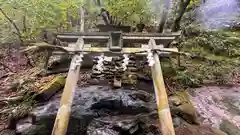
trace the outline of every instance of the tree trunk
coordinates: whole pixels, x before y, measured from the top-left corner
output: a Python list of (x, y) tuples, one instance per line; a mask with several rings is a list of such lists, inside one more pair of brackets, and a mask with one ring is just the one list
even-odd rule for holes
[(26, 24), (27, 26), (26, 21), (26, 11), (24, 11), (23, 22), (23, 32), (27, 32), (27, 27)]
[(179, 30), (180, 28), (180, 24), (182, 17), (184, 14), (188, 5), (190, 2), (190, 0), (187, 0), (183, 1), (185, 0), (180, 0), (180, 2), (179, 7), (180, 5), (178, 13), (175, 19), (174, 20), (173, 24), (171, 30), (172, 28), (172, 32), (175, 32)]
[(68, 21), (67, 27), (67, 31), (71, 30), (70, 29), (73, 25), (72, 26), (72, 21), (70, 13), (71, 12), (69, 7), (68, 9), (67, 7), (66, 11), (67, 17), (67, 23)]
[(100, 7), (101, 5), (101, 1), (99, 0), (94, 0), (95, 4)]
[(203, 4), (206, 3), (206, 0), (201, 0), (202, 5)]
[(164, 0), (164, 5), (162, 10), (162, 14), (160, 22), (158, 29), (158, 33), (162, 33), (166, 22), (167, 20), (168, 15), (168, 11), (170, 7), (170, 0)]

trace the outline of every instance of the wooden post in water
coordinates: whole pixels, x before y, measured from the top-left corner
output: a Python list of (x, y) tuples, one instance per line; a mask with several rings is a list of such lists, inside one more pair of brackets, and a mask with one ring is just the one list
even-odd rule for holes
[[(169, 107), (167, 94), (166, 91), (163, 76), (160, 62), (159, 57), (157, 53), (154, 53), (153, 56), (155, 63), (151, 68), (152, 72), (152, 76), (155, 92), (156, 99), (158, 112), (159, 119), (160, 123), (161, 131), (162, 135), (175, 135), (174, 127), (173, 126), (172, 119)], [(154, 49), (156, 47), (156, 43), (154, 39), (150, 39), (149, 43), (149, 47), (152, 49)]]
[[(69, 70), (65, 85), (62, 95), (60, 103), (60, 107), (57, 114), (52, 132), (52, 135), (64, 135), (66, 134), (69, 122), (72, 104), (76, 87), (77, 83), (79, 79), (79, 75), (81, 64), (81, 54), (78, 53), (73, 56)], [(75, 50), (79, 50), (77, 49), (83, 50), (84, 46), (84, 39), (81, 37), (80, 37), (77, 42), (75, 48)], [(81, 16), (81, 32), (85, 31), (84, 30), (84, 13), (82, 13)]]

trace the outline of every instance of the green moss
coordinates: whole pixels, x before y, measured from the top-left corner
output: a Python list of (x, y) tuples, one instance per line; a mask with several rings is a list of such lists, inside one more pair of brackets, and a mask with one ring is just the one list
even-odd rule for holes
[(170, 61), (172, 60), (161, 60), (161, 66), (163, 74), (165, 78), (172, 78), (170, 77), (176, 76), (177, 72), (176, 73), (177, 68), (176, 70), (176, 65), (175, 65)]
[(171, 96), (169, 98), (172, 114), (176, 115), (182, 118), (186, 121), (191, 124), (199, 124), (199, 122), (197, 118), (197, 114), (195, 109), (193, 105), (190, 100), (188, 92), (185, 90), (186, 91), (177, 92)]
[(183, 70), (185, 71), (177, 71), (177, 75), (174, 78), (178, 83), (184, 86), (191, 87), (197, 87), (202, 84), (203, 80), (202, 82), (202, 76), (193, 72), (189, 72), (188, 70)]
[(65, 84), (66, 78), (65, 80), (65, 76), (58, 76), (55, 78), (49, 83), (45, 85), (43, 85), (40, 89), (41, 91), (39, 92), (37, 96), (37, 100), (47, 100), (52, 96), (58, 91), (62, 89), (60, 88), (63, 88)]
[(189, 57), (181, 57), (181, 64), (184, 68), (184, 70), (177, 70), (177, 74), (173, 79), (184, 86), (190, 87), (205, 83), (214, 83), (225, 84), (231, 81), (232, 76), (234, 72), (239, 70), (240, 64), (240, 59), (238, 58), (240, 53), (240, 32), (232, 31), (228, 30), (208, 31), (203, 29), (197, 25), (190, 25), (184, 29), (185, 34), (179, 41), (179, 46), (181, 49), (181, 51), (190, 53), (193, 56)]
[(176, 92), (176, 94), (181, 100), (181, 101), (189, 103), (192, 103), (190, 101), (190, 97), (188, 91), (186, 90), (180, 92)]
[(54, 89), (59, 87), (60, 85), (61, 87), (65, 85), (66, 78), (64, 77), (66, 76), (58, 76), (56, 77), (49, 83), (45, 85), (40, 88), (41, 90), (41, 92), (46, 91), (50, 89)]

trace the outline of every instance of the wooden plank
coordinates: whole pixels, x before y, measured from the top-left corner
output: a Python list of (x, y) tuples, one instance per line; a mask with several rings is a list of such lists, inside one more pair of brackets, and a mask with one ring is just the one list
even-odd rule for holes
[[(168, 39), (175, 39), (176, 36), (166, 36), (162, 37), (162, 36), (157, 37), (147, 36), (142, 37), (140, 36), (122, 36), (123, 40), (137, 40), (144, 39), (148, 39), (148, 40), (152, 38), (156, 40), (160, 40), (161, 38), (161, 40)], [(109, 38), (109, 36), (83, 36), (81, 37), (86, 41), (91, 40), (89, 41), (94, 40), (108, 40)], [(82, 36), (67, 35), (59, 35), (57, 36), (60, 40), (63, 39), (75, 39), (75, 40), (79, 38), (80, 37)]]
[(113, 80), (113, 86), (116, 88), (121, 88), (122, 86), (122, 80), (120, 78), (116, 78), (116, 75)]
[[(87, 46), (89, 47), (84, 47), (83, 50), (84, 52), (89, 52), (104, 53), (111, 52), (109, 49), (110, 48), (104, 47), (93, 47)], [(123, 47), (121, 52), (112, 52), (113, 53), (143, 53), (147, 51), (149, 49), (147, 48), (127, 48)], [(155, 50), (156, 49), (157, 49), (163, 52), (169, 52), (178, 53), (178, 48), (162, 48), (162, 46), (156, 46)], [(70, 52), (77, 52), (82, 51), (82, 50), (78, 50), (71, 47), (61, 47), (64, 49)]]
[[(147, 36), (143, 37), (139, 36), (123, 36), (123, 43), (126, 44), (139, 43), (143, 44), (147, 44), (150, 39), (153, 38), (154, 38), (157, 44), (164, 44), (164, 45), (168, 44), (173, 41), (176, 37), (177, 36), (167, 36), (157, 37)], [(83, 36), (84, 40), (84, 41), (86, 44), (95, 42), (96, 43), (108, 43), (109, 39), (109, 36)], [(64, 42), (76, 42), (79, 37), (80, 36), (70, 35), (58, 35), (58, 39)]]
[[(179, 36), (181, 33), (181, 31), (177, 32), (167, 33), (123, 33), (123, 36), (138, 37), (144, 37), (148, 36), (153, 37), (164, 37)], [(73, 32), (69, 33), (59, 33), (56, 35), (61, 36), (79, 36), (77, 37), (82, 36), (109, 36), (109, 33), (107, 32)]]
[[(152, 72), (152, 75), (155, 92), (156, 99), (158, 111), (158, 114), (160, 123), (161, 131), (162, 135), (175, 135), (174, 127), (173, 126), (172, 119), (169, 107), (167, 94), (166, 91), (163, 76), (159, 59), (158, 54), (154, 53), (153, 55), (155, 63), (151, 68)], [(157, 46), (153, 38), (149, 42), (149, 46), (152, 50), (153, 49)]]

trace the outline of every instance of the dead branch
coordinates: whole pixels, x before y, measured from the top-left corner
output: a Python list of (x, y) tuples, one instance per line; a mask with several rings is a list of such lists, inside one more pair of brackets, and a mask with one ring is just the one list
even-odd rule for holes
[(9, 72), (5, 74), (1, 76), (0, 75), (0, 79), (5, 78), (14, 74), (13, 72)]
[(9, 102), (15, 102), (19, 101), (23, 99), (23, 96), (15, 96), (17, 97), (13, 97), (0, 99), (0, 102), (6, 102), (4, 101)]
[(18, 37), (21, 43), (23, 43), (22, 39), (21, 38), (21, 34), (20, 30), (17, 26), (15, 22), (11, 19), (10, 18), (4, 11), (1, 7), (0, 10), (0, 11), (3, 15), (13, 26), (16, 30)]
[(8, 108), (3, 110), (0, 112), (0, 114), (5, 114), (10, 112), (16, 108)]
[[(43, 52), (44, 54), (44, 64), (42, 68), (47, 69), (50, 57), (52, 56), (54, 51), (63, 52), (65, 54), (69, 54), (69, 52), (65, 49), (63, 47), (59, 46), (50, 45), (46, 43), (35, 43), (34, 46), (27, 47), (27, 48), (21, 51), (22, 52), (26, 55), (29, 55), (28, 51), (29, 52), (32, 52), (29, 54), (33, 55), (39, 55), (39, 53)], [(30, 62), (32, 66), (33, 65), (35, 64), (32, 64), (30, 58), (28, 58), (29, 60), (29, 64)]]
[(27, 47), (26, 49), (20, 51), (24, 53), (29, 51), (33, 51), (34, 50), (35, 51), (42, 50), (57, 51), (68, 53), (68, 50), (64, 49), (63, 47), (59, 46), (50, 45), (46, 43), (41, 44), (43, 43), (41, 43), (37, 44), (39, 43), (35, 43), (34, 46)]
[(14, 71), (5, 64), (1, 62), (0, 61), (0, 66), (3, 66), (5, 68), (3, 69), (8, 69), (9, 71), (14, 73)]

